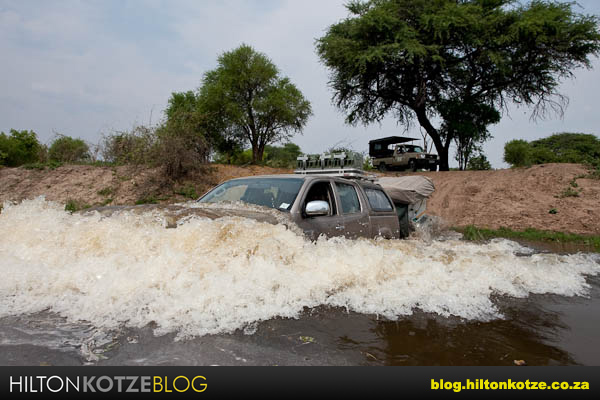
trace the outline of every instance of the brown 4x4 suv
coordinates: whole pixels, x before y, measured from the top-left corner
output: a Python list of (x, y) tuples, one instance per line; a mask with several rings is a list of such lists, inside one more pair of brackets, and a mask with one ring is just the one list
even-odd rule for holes
[(305, 235), (314, 240), (323, 235), (328, 237), (341, 236), (349, 238), (372, 238), (381, 237), (389, 239), (407, 237), (410, 232), (410, 221), (418, 221), (425, 209), (425, 200), (434, 190), (432, 181), (424, 177), (380, 178), (381, 185), (364, 179), (351, 179), (321, 174), (296, 174), (289, 175), (255, 176), (229, 180), (214, 188), (199, 199), (197, 203), (162, 205), (108, 206), (89, 209), (84, 213), (99, 213), (105, 217), (122, 212), (145, 213), (160, 209), (166, 228), (176, 228), (181, 220), (191, 216), (213, 219), (225, 217), (242, 217), (273, 224), (282, 224), (289, 227), (298, 227)]
[[(219, 203), (235, 203), (239, 201), (278, 210), (282, 216), (299, 226), (309, 238), (314, 239), (323, 234), (329, 237), (340, 236), (351, 238), (365, 237), (369, 238), (382, 237), (390, 239), (401, 237), (399, 219), (393, 202), (381, 186), (368, 182), (321, 175), (276, 175), (248, 177), (230, 180), (218, 186), (200, 198), (199, 203), (212, 203), (215, 207), (210, 208), (211, 213), (215, 213)], [(231, 208), (224, 207), (227, 214), (231, 216)]]
[(369, 154), (372, 159), (373, 166), (377, 168), (382, 172), (395, 169), (402, 170), (408, 169), (414, 171), (418, 169), (426, 169), (432, 171), (436, 171), (439, 163), (439, 159), (438, 155), (426, 153), (421, 146), (406, 143), (414, 141), (419, 139), (400, 137), (389, 137), (369, 142)]

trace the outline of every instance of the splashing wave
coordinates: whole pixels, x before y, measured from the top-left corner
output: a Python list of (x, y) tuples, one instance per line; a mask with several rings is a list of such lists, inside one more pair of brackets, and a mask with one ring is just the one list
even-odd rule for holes
[(332, 239), (312, 242), (282, 225), (273, 225), (235, 217), (217, 219), (187, 218), (175, 229), (164, 229), (164, 216), (157, 210), (140, 215), (124, 211), (107, 218), (97, 214), (86, 216), (66, 213), (61, 205), (39, 198), (16, 205), (6, 203), (0, 217), (0, 317), (51, 310), (73, 321), (87, 321), (100, 329), (112, 329), (122, 326), (141, 327), (155, 321), (157, 334), (176, 332), (182, 337), (229, 332), (275, 317), (297, 317), (304, 309), (323, 305), (345, 308), (356, 312), (380, 315), (392, 319), (411, 314), (416, 308), (441, 315), (483, 320), (501, 317), (492, 300), (493, 295), (525, 297), (532, 293), (550, 293), (567, 296), (585, 296), (588, 288), (585, 277), (600, 273), (600, 264), (597, 255), (522, 254), (527, 250), (513, 242), (499, 239), (483, 245), (452, 240), (427, 242), (422, 240), (389, 241)]

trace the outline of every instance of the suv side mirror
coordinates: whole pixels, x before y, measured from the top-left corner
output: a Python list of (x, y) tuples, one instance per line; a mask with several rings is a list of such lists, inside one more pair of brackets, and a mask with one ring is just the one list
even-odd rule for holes
[(319, 200), (315, 201), (312, 201), (307, 204), (305, 210), (306, 215), (311, 217), (320, 216), (324, 216), (329, 215), (330, 209), (328, 202)]

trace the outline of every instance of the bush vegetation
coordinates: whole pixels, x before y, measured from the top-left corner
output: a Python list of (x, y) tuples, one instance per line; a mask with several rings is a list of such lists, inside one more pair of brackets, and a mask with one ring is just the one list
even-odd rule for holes
[(523, 140), (513, 140), (505, 144), (504, 153), (504, 161), (514, 167), (520, 167), (527, 166), (531, 165), (531, 146), (527, 141)]
[(90, 208), (92, 206), (80, 200), (70, 199), (69, 199), (65, 205), (65, 211), (71, 212), (71, 213), (79, 211)]
[(60, 166), (64, 163), (83, 162), (92, 162), (89, 146), (81, 139), (72, 138), (68, 136), (60, 135), (48, 147), (40, 143), (35, 132), (24, 130), (20, 131), (11, 129), (8, 135), (3, 132), (0, 133), (0, 166), (17, 167), (21, 166), (27, 169), (37, 169), (42, 170), (46, 168), (54, 169)]
[[(262, 160), (257, 163), (275, 168), (293, 168), (296, 166), (297, 158), (302, 152), (299, 146), (293, 143), (287, 143), (282, 146), (275, 146), (267, 145), (264, 151)], [(252, 149), (238, 149), (232, 152), (216, 154), (215, 162), (219, 163), (235, 165), (248, 165), (252, 163), (253, 154)]]
[(467, 167), (468, 170), (491, 170), (492, 168), (490, 163), (487, 158), (484, 154), (480, 152), (477, 156), (471, 157), (468, 162)]
[(132, 164), (136, 165), (149, 163), (152, 159), (152, 153), (156, 140), (156, 136), (154, 130), (139, 125), (130, 131), (120, 131), (104, 136), (100, 143), (100, 152), (104, 160), (109, 163), (116, 165), (121, 165)]
[(40, 162), (40, 159), (45, 157), (45, 148), (40, 143), (35, 132), (26, 130), (20, 131), (11, 129), (8, 135), (0, 131), (0, 165), (11, 167), (16, 167), (24, 164)]
[(60, 135), (54, 140), (48, 149), (48, 160), (50, 161), (62, 163), (73, 162), (83, 162), (90, 161), (91, 159), (89, 146), (81, 139), (76, 139), (68, 136)]
[(541, 139), (530, 142), (523, 140), (514, 140), (506, 143), (504, 151), (504, 160), (513, 167), (521, 167), (547, 163), (575, 163), (591, 165), (596, 168), (600, 168), (600, 139), (594, 135), (590, 134), (576, 133), (559, 133), (546, 138)]

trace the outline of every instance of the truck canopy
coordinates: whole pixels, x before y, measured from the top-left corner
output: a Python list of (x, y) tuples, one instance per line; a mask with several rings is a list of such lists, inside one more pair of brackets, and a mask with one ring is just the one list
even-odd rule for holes
[(420, 139), (395, 136), (390, 137), (374, 140), (369, 142), (369, 155), (372, 157), (388, 157), (393, 155), (393, 150), (388, 149), (388, 146), (392, 144), (398, 144), (410, 142)]
[(426, 199), (430, 197), (435, 190), (435, 187), (431, 179), (423, 176), (405, 176), (401, 177), (381, 177), (377, 182), (389, 195), (392, 199), (394, 203), (409, 204), (413, 204)]

